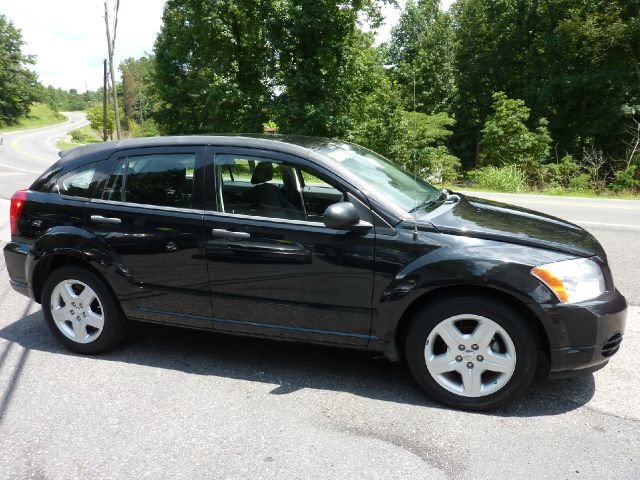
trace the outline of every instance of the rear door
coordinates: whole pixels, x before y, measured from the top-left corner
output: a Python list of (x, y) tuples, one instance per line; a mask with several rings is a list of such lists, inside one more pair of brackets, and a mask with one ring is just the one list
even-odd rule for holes
[(206, 265), (203, 253), (203, 217), (202, 180), (204, 147), (185, 146), (181, 147), (147, 148), (119, 151), (112, 159), (111, 173), (86, 208), (86, 222), (88, 229), (105, 241), (115, 254), (132, 286), (129, 293), (120, 298), (127, 315), (134, 318), (209, 328), (211, 311)]
[(331, 229), (322, 224), (322, 215), (327, 206), (343, 200), (352, 201), (360, 211), (362, 220), (371, 222), (371, 213), (364, 203), (322, 172), (313, 169), (306, 161), (286, 155), (249, 149), (216, 148), (210, 155), (208, 148), (204, 190), (208, 202), (205, 214), (205, 247), (212, 297), (214, 329), (361, 346), (368, 344), (371, 325), (371, 299), (373, 283), (374, 230), (364, 233)]

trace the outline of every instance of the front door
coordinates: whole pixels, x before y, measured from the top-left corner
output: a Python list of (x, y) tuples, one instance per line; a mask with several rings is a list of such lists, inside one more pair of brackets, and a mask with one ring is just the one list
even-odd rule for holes
[(211, 307), (206, 266), (203, 251), (203, 203), (201, 194), (204, 147), (180, 147), (146, 148), (118, 152), (114, 158), (111, 174), (87, 207), (85, 221), (88, 229), (104, 240), (115, 253), (123, 271), (131, 285), (130, 291), (119, 296), (126, 314), (132, 318), (210, 328)]
[(205, 213), (205, 247), (212, 300), (214, 329), (353, 345), (366, 345), (370, 335), (374, 255), (374, 231), (361, 233), (327, 228), (322, 222), (322, 216), (327, 206), (340, 201), (350, 200), (359, 208), (362, 219), (371, 222), (371, 213), (365, 205), (317, 169), (300, 159), (270, 152), (227, 149), (209, 155), (204, 190), (212, 206)]

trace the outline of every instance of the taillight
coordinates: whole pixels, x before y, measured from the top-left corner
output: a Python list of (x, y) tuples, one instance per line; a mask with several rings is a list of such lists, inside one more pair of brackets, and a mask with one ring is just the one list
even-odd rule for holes
[(11, 199), (10, 210), (10, 225), (11, 235), (16, 235), (18, 228), (18, 224), (25, 202), (27, 198), (27, 190), (20, 190), (15, 192)]

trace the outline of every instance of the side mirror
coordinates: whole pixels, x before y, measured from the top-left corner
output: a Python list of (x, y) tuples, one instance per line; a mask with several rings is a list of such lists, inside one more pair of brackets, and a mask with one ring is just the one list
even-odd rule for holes
[(349, 202), (340, 202), (331, 205), (326, 209), (323, 216), (325, 226), (334, 229), (340, 229), (361, 231), (365, 231), (372, 228), (372, 224), (360, 220), (360, 216), (355, 206)]

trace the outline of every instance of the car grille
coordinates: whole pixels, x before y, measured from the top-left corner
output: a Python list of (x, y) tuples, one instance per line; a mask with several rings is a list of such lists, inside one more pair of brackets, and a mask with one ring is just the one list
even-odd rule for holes
[(609, 357), (615, 354), (619, 350), (623, 335), (619, 332), (611, 336), (605, 343), (602, 348), (601, 353), (603, 357)]

